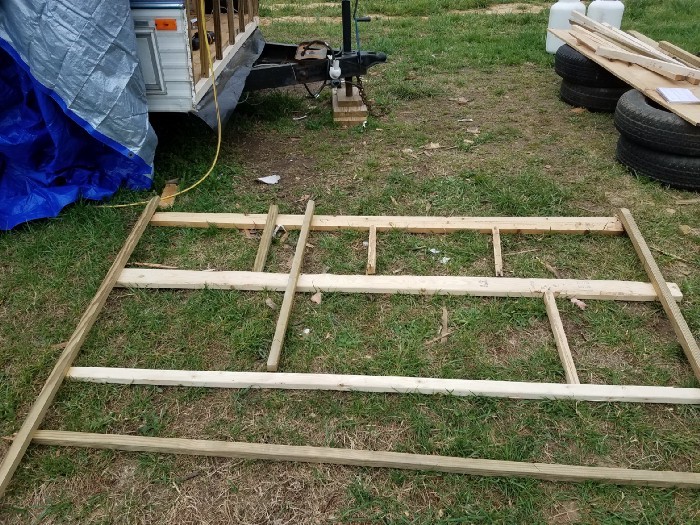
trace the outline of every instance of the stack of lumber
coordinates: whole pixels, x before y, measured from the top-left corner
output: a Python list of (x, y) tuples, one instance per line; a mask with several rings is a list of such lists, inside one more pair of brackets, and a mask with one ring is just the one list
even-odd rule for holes
[(700, 58), (668, 42), (657, 42), (637, 32), (626, 32), (606, 24), (599, 23), (575, 11), (571, 16), (572, 30), (549, 30), (556, 36), (578, 51), (661, 105), (695, 126), (700, 125), (700, 105), (669, 103), (655, 91), (660, 87), (680, 87), (689, 89), (700, 98)]

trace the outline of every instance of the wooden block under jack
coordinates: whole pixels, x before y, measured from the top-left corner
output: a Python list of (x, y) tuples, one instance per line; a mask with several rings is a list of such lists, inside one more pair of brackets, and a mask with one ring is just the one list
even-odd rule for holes
[(350, 96), (346, 95), (345, 88), (337, 89), (338, 88), (333, 89), (333, 100), (337, 102), (339, 107), (356, 107), (359, 105), (363, 105), (363, 102), (357, 87), (353, 86), (352, 89), (352, 95)]
[(353, 87), (353, 96), (347, 97), (344, 89), (334, 90), (332, 99), (333, 101), (333, 107), (334, 121), (345, 126), (351, 126), (360, 124), (366, 121), (368, 114), (368, 108), (363, 102), (357, 89)]

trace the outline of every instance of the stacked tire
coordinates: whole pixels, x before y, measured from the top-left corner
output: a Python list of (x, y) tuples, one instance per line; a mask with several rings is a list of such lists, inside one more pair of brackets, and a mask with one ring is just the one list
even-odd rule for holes
[(622, 95), (615, 110), (614, 123), (620, 134), (616, 153), (618, 161), (637, 174), (646, 176), (673, 187), (691, 190), (700, 190), (700, 128), (692, 125), (676, 115), (664, 109), (648, 99), (640, 91), (632, 90)]
[(568, 45), (562, 45), (555, 54), (555, 72), (562, 77), (560, 96), (563, 101), (575, 107), (583, 107), (592, 111), (611, 112), (615, 111), (618, 100), (630, 87), (624, 82)]

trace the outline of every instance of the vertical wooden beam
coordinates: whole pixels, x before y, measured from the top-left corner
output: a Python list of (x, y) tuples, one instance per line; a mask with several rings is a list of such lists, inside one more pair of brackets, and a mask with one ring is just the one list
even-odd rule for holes
[(307, 206), (289, 276), (274, 335), (270, 352), (267, 363), (267, 370), (275, 372), (278, 368), (280, 356), (296, 290), (297, 283), (302, 266), (306, 244), (314, 211), (315, 205), (313, 200), (309, 200)]
[(679, 342), (688, 360), (697, 379), (700, 380), (700, 349), (671, 293), (669, 288), (644, 239), (629, 209), (620, 209), (619, 218), (622, 223), (647, 274), (670, 321)]
[(498, 227), (494, 226), (492, 230), (493, 250), (494, 254), (495, 274), (497, 276), (503, 276), (503, 269), (502, 252), (500, 236), (500, 232)]
[(259, 246), (253, 268), (253, 272), (263, 272), (268, 252), (271, 244), (278, 215), (278, 205), (271, 205), (269, 209), (265, 226), (261, 237)]
[[(194, 55), (195, 51), (191, 49), (192, 39), (194, 32), (192, 20), (192, 0), (185, 0), (185, 7), (187, 19), (187, 28), (188, 46), (190, 49), (190, 61), (192, 69), (193, 78), (196, 74), (195, 67)], [(193, 0), (198, 3), (200, 0)]]
[(366, 269), (366, 275), (374, 275), (376, 272), (376, 244), (377, 232), (376, 225), (370, 225), (369, 233), (368, 250), (368, 259)]
[(566, 380), (568, 384), (580, 384), (576, 369), (569, 346), (557, 306), (554, 294), (550, 291), (546, 291), (544, 295), (544, 300), (556, 344), (561, 361), (564, 368)]
[(236, 31), (235, 33), (234, 10), (234, 4), (233, 0), (227, 0), (227, 14), (228, 36), (228, 41), (231, 46), (235, 43), (235, 39)]
[(78, 324), (55, 365), (39, 395), (36, 399), (20, 429), (17, 433), (0, 466), (0, 497), (4, 493), (34, 434), (38, 428), (72, 364), (79, 352), (117, 280), (149, 222), (159, 203), (159, 197), (154, 197), (149, 202), (136, 223)]
[(238, 26), (237, 33), (243, 33), (245, 30), (246, 21), (245, 23), (245, 0), (239, 0), (238, 11)]
[(203, 0), (194, 0), (196, 4), (197, 30), (199, 37), (200, 67), (200, 71), (201, 77), (209, 77), (210, 73), (210, 56), (208, 52), (207, 37), (207, 29), (204, 5)]
[(214, 0), (213, 7), (213, 16), (215, 39), (215, 54), (216, 60), (222, 60), (223, 58), (222, 32), (221, 21), (221, 9), (220, 0)]

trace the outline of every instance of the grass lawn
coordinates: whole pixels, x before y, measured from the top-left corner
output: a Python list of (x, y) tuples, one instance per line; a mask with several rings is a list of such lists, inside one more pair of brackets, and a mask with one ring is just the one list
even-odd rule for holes
[[(613, 157), (618, 136), (611, 115), (575, 110), (558, 99), (559, 80), (543, 47), (548, 3), (529, 2), (518, 14), (490, 14), (490, 0), (365, 0), (359, 9), (376, 19), (362, 28), (362, 48), (388, 52), (389, 61), (371, 71), (364, 82), (377, 114), (364, 129), (342, 130), (333, 126), (328, 90), (313, 101), (300, 89), (250, 95), (225, 130), (219, 164), (207, 182), (176, 200), (174, 211), (264, 212), (275, 202), (283, 213), (302, 213), (310, 195), (319, 214), (610, 216), (620, 207), (631, 208), (667, 279), (679, 284), (685, 296), (680, 306), (696, 338), (700, 327), (700, 206), (677, 203), (698, 194), (671, 190), (629, 174)], [(0, 523), (394, 523), (401, 524), (506, 523), (700, 523), (700, 498), (694, 491), (561, 483), (387, 470), (30, 446), (0, 507)], [(41, 428), (47, 429), (358, 448), (497, 459), (700, 472), (700, 410), (694, 406), (652, 406), (610, 403), (516, 401), (442, 396), (131, 387), (65, 383)], [(561, 382), (565, 381), (542, 300), (325, 294), (320, 305), (299, 294), (292, 312), (280, 371), (373, 374)], [(140, 210), (103, 208), (79, 202), (53, 220), (35, 222), (0, 235), (0, 436), (16, 432)], [(114, 290), (75, 365), (214, 370), (264, 370), (277, 314), (265, 301), (281, 304), (282, 293)], [(659, 304), (589, 301), (586, 310), (558, 301), (582, 382), (699, 387)], [(623, 237), (502, 235), (507, 276), (647, 280), (629, 240)], [(493, 275), (490, 237), (478, 234), (416, 235), (395, 232), (378, 235), (378, 274)], [(190, 269), (250, 269), (258, 243), (237, 230), (151, 228), (147, 230), (130, 261), (165, 264)], [(160, 115), (153, 121), (161, 141), (156, 158), (156, 191), (172, 177), (191, 185), (210, 164), (217, 138), (193, 117)], [(265, 0), (260, 9), (267, 40), (289, 42), (319, 38), (340, 44), (339, 3)], [(696, 0), (630, 0), (623, 26), (700, 52)], [(364, 273), (364, 233), (311, 233), (304, 265), (305, 272)], [(266, 270), (289, 270), (297, 233), (273, 244)], [(425, 345), (438, 331), (446, 307), (452, 332), (445, 344)], [(254, 179), (274, 173), (283, 177), (277, 186), (264, 186)], [(122, 191), (114, 202), (137, 201), (145, 196)], [(426, 152), (421, 146), (438, 141), (443, 149)], [(10, 445), (0, 439), (0, 458)]]

